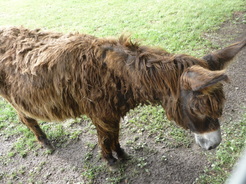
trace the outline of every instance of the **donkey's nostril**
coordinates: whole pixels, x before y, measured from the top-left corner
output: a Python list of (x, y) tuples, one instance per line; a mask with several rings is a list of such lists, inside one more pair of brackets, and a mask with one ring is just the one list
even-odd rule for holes
[(209, 149), (207, 150), (210, 150), (214, 148), (211, 146), (207, 148)]

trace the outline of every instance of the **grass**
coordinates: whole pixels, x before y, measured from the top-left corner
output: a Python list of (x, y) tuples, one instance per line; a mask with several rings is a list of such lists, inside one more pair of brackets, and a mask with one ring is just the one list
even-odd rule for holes
[[(160, 46), (171, 52), (182, 53), (188, 53), (200, 56), (207, 52), (213, 45), (202, 37), (205, 32), (216, 30), (223, 21), (231, 18), (233, 12), (245, 10), (246, 4), (244, 0), (207, 0), (201, 1), (181, 0), (134, 0), (130, 1), (118, 0), (96, 0), (92, 1), (86, 0), (79, 0), (63, 1), (55, 0), (51, 1), (45, 0), (24, 0), (20, 1), (14, 0), (0, 0), (0, 26), (13, 25), (18, 26), (22, 25), (29, 28), (40, 28), (67, 33), (77, 31), (98, 36), (118, 36), (123, 33), (130, 33), (134, 40), (139, 40), (144, 44)], [(189, 147), (191, 140), (186, 132), (169, 122), (164, 115), (164, 111), (159, 107), (143, 106), (135, 109), (128, 114), (128, 120), (125, 120), (124, 128), (133, 136), (128, 139), (127, 146), (135, 145), (135, 148), (140, 150), (149, 149), (145, 143), (139, 141), (140, 136), (146, 135), (148, 139), (153, 139), (156, 144), (162, 144), (167, 147)], [(215, 156), (211, 155), (209, 157), (214, 164), (206, 169), (206, 173), (197, 180), (197, 183), (223, 183), (239, 155), (245, 142), (245, 128), (240, 129), (239, 127), (245, 127), (246, 117), (242, 121), (233, 123), (224, 127), (227, 133), (224, 137), (225, 141), (219, 148)], [(12, 139), (16, 140), (11, 150), (7, 156), (0, 155), (0, 161), (5, 162), (5, 157), (10, 158), (19, 155), (25, 158), (30, 151), (39, 149), (32, 133), (24, 126), (20, 124), (12, 107), (0, 98), (0, 135), (7, 139)], [(84, 117), (80, 120), (66, 122), (64, 125), (51, 123), (41, 123), (42, 128), (44, 129), (48, 136), (57, 147), (65, 146), (72, 141), (77, 140), (82, 133), (96, 134), (95, 129), (89, 120)], [(83, 175), (88, 181), (93, 182), (97, 175), (104, 171), (102, 165), (91, 166), (91, 162), (93, 155), (89, 153), (84, 155), (85, 165)], [(123, 173), (124, 169), (124, 165), (122, 171), (115, 175), (112, 174), (108, 176), (107, 183), (118, 183), (125, 177)], [(146, 158), (141, 156), (139, 159), (133, 160), (131, 164), (136, 165), (140, 169), (145, 169), (148, 174)], [(93, 150), (95, 146), (88, 143), (88, 150)], [(10, 177), (15, 178), (17, 173), (13, 172)], [(83, 120), (84, 127), (79, 129)], [(137, 170), (131, 174), (139, 174)], [(0, 174), (0, 180), (4, 177)], [(233, 132), (238, 132), (237, 136)], [(150, 152), (154, 150), (147, 150)]]
[(205, 44), (210, 44), (202, 38), (201, 34), (209, 29), (214, 29), (218, 28), (218, 24), (230, 17), (232, 12), (244, 9), (246, 3), (242, 0), (211, 0), (201, 1), (181, 0), (183, 1), (175, 0), (170, 1), (166, 0), (161, 1), (139, 0), (130, 1), (116, 0), (108, 1), (104, 0), (86, 1), (75, 0), (71, 1), (63, 1), (55, 0), (51, 1), (45, 0), (38, 0), (34, 1), (30, 0), (19, 1), (13, 0), (1, 0), (0, 3), (0, 25), (23, 25), (30, 28), (45, 28), (51, 30), (65, 32), (78, 31), (99, 36), (116, 36), (126, 32), (131, 33), (133, 37), (138, 39), (147, 44), (162, 46), (170, 51), (183, 52), (195, 50), (195, 53), (203, 53)]

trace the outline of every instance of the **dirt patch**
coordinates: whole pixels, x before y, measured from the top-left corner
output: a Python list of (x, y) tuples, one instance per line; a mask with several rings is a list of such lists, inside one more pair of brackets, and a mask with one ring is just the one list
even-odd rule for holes
[[(32, 152), (23, 158), (19, 154), (11, 158), (7, 156), (13, 146), (15, 139), (8, 139), (0, 135), (0, 182), (6, 183), (90, 183), (94, 177), (93, 183), (131, 183), (154, 184), (159, 183), (166, 184), (186, 184), (195, 183), (196, 179), (210, 164), (200, 148), (193, 143), (189, 148), (184, 147), (170, 148), (157, 143), (150, 137), (142, 133), (137, 140), (132, 139), (137, 133), (132, 133), (129, 136), (129, 128), (123, 123), (122, 128), (121, 144), (132, 158), (121, 165), (119, 171), (115, 172), (109, 172), (102, 161), (98, 153), (97, 140), (96, 135), (92, 133), (86, 132), (81, 135), (78, 140), (67, 143), (67, 146), (57, 148), (54, 154), (47, 154), (43, 149), (39, 149), (35, 152)], [(246, 87), (245, 83), (246, 77), (246, 65), (242, 62), (246, 61), (246, 47), (235, 59), (234, 63), (229, 68), (227, 73), (231, 80), (231, 84), (225, 86), (227, 99), (223, 120), (228, 124), (233, 118), (233, 121), (240, 119), (241, 114), (245, 112), (246, 102)], [(203, 35), (214, 44), (222, 47), (246, 37), (245, 13), (239, 12), (234, 14), (234, 21), (225, 22), (218, 31)], [(187, 134), (192, 139), (192, 135)], [(132, 142), (128, 143), (131, 138)]]
[[(226, 99), (227, 99), (225, 107), (222, 121), (230, 122), (232, 120), (239, 120), (241, 117), (241, 113), (245, 112), (246, 104), (246, 87), (245, 83), (246, 75), (246, 67), (245, 63), (246, 59), (246, 49), (244, 48), (234, 59), (234, 61), (228, 68), (226, 73), (228, 74), (231, 84), (225, 85)], [(228, 21), (222, 24), (221, 28), (215, 32), (211, 33), (205, 34), (205, 38), (211, 41), (214, 45), (218, 45), (220, 47), (239, 41), (246, 38), (246, 12), (235, 12), (232, 21)]]

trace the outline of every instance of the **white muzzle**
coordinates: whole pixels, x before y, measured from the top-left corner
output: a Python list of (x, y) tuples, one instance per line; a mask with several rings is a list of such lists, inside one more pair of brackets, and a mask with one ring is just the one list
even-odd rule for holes
[(219, 128), (218, 130), (206, 133), (200, 134), (195, 133), (195, 137), (196, 143), (200, 145), (203, 148), (207, 150), (213, 149), (217, 147), (220, 144), (221, 140), (221, 132)]

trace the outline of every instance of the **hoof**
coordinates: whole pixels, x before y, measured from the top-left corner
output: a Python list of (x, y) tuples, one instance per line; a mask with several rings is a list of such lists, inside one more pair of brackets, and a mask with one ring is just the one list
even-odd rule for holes
[(129, 155), (122, 149), (122, 151), (120, 155), (118, 153), (117, 157), (118, 155), (118, 160), (121, 161), (126, 161), (131, 159), (131, 156)]
[(47, 149), (53, 153), (55, 151), (55, 147), (51, 144), (49, 140), (46, 141), (41, 143), (43, 147)]
[(56, 151), (55, 150), (55, 148), (47, 138), (45, 138), (39, 137), (38, 140), (41, 144), (42, 146), (43, 147), (47, 149), (52, 152)]
[(114, 171), (118, 170), (119, 164), (117, 160), (117, 159), (112, 156), (107, 157), (109, 158), (105, 158), (107, 162), (107, 164), (109, 168), (110, 171)]

